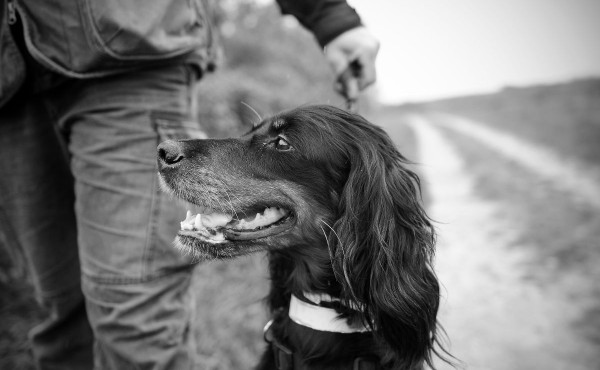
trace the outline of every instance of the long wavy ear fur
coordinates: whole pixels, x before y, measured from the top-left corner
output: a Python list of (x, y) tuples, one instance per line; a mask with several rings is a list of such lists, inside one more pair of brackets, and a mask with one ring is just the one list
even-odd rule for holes
[(432, 267), (435, 238), (434, 230), (421, 205), (419, 181), (417, 175), (405, 167), (407, 161), (396, 149), (395, 145), (384, 131), (359, 117), (347, 115), (344, 120), (352, 119), (352, 123), (336, 131), (336, 135), (340, 135), (335, 141), (337, 146), (344, 146), (349, 164), (348, 177), (341, 194), (337, 220), (333, 226), (336, 242), (332, 246), (334, 272), (338, 281), (342, 284), (344, 300), (360, 302), (364, 307), (364, 321), (373, 327), (376, 336), (384, 349), (384, 363), (393, 368), (408, 369), (421, 368), (426, 361), (431, 367), (431, 355), (436, 338), (436, 319), (439, 303), (439, 285)]

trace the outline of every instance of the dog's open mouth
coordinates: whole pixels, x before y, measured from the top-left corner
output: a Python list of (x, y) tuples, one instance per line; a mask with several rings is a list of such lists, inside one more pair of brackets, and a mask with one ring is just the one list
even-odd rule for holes
[(188, 210), (185, 219), (181, 223), (181, 228), (178, 235), (196, 238), (208, 243), (215, 244), (223, 243), (229, 240), (249, 240), (258, 239), (279, 233), (289, 228), (289, 224), (292, 218), (291, 212), (285, 209), (276, 207), (267, 207), (260, 212), (254, 213), (248, 217), (242, 218), (232, 215), (218, 212), (207, 209), (202, 209), (200, 213), (194, 214)]

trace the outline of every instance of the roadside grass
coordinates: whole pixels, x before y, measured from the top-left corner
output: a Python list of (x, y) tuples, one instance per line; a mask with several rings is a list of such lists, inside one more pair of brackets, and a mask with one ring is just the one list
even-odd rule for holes
[(513, 134), (526, 140), (552, 148), (564, 157), (574, 159), (597, 168), (600, 164), (600, 82), (600, 78), (579, 80), (561, 84), (514, 88), (506, 88), (497, 93), (447, 99), (423, 104), (407, 105), (407, 107), (425, 110), (442, 111), (474, 119), (481, 123)]

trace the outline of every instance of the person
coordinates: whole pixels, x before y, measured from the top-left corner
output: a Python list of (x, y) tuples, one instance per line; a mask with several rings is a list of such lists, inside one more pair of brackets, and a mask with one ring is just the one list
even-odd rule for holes
[[(159, 188), (155, 156), (157, 143), (169, 138), (203, 137), (202, 127), (194, 122), (195, 84), (214, 67), (216, 41), (204, 1), (153, 0), (135, 1), (65, 1), (3, 0), (0, 9), (0, 222), (3, 234), (11, 236), (9, 248), (22, 248), (27, 259), (38, 300), (48, 312), (48, 318), (28, 334), (39, 369), (184, 369), (202, 367), (195, 356), (196, 347), (190, 327), (195, 298), (189, 286), (193, 264), (170, 245), (183, 210), (174, 205)], [(283, 13), (293, 15), (314, 34), (336, 76), (342, 76), (338, 88), (351, 100), (359, 91), (374, 82), (378, 41), (366, 30), (356, 12), (344, 0), (277, 1)]]

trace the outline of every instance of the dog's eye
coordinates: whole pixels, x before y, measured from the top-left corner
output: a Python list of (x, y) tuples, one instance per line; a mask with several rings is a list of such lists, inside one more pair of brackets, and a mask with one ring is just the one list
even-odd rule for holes
[(274, 142), (274, 146), (276, 150), (281, 151), (288, 151), (292, 149), (292, 146), (282, 137), (278, 137)]

